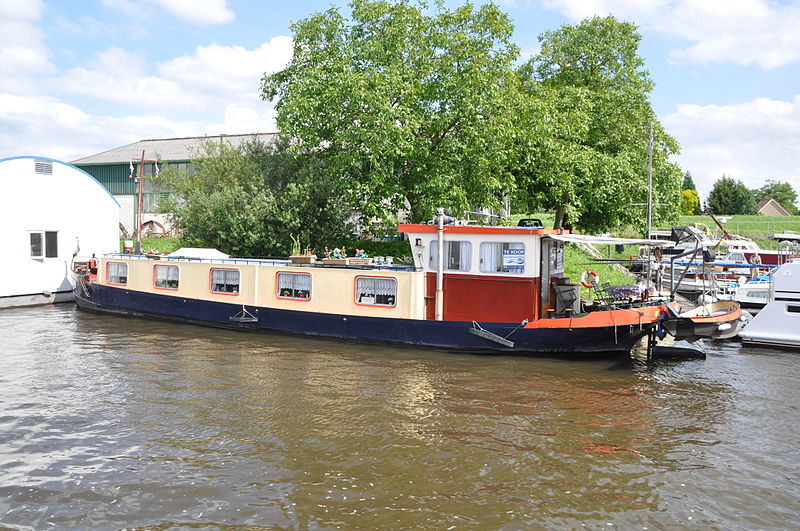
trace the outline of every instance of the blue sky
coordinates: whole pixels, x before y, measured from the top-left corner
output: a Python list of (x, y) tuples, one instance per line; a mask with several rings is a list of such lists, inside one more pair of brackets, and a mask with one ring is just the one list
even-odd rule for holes
[[(291, 22), (336, 5), (348, 14), (347, 1), (299, 0), (294, 2), (261, 0), (1, 0), (0, 5), (0, 156), (39, 155), (69, 161), (142, 139), (275, 131), (273, 106), (259, 98), (259, 77), (282, 68), (291, 57)], [(756, 188), (769, 179), (790, 182), (800, 192), (800, 3), (760, 0), (497, 0), (497, 4), (509, 14), (515, 25), (515, 40), (525, 58), (537, 52), (540, 33), (594, 15), (611, 15), (637, 25), (643, 37), (640, 52), (657, 86), (651, 98), (658, 117), (683, 148), (676, 161), (692, 174), (703, 198), (723, 173)], [(446, 0), (450, 7), (464, 3)]]

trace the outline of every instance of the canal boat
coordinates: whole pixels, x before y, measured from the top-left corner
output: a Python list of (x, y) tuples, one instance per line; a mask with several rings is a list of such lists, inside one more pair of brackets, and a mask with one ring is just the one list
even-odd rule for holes
[[(629, 352), (634, 344), (648, 335), (652, 341), (664, 320), (682, 319), (665, 301), (640, 298), (582, 300), (579, 284), (563, 276), (565, 242), (594, 241), (587, 237), (537, 226), (475, 226), (447, 218), (440, 213), (433, 224), (401, 224), (398, 231), (408, 238), (413, 263), (406, 265), (351, 262), (345, 259), (304, 263), (280, 260), (151, 256), (113, 253), (102, 256), (96, 277), (83, 276), (74, 291), (80, 309), (123, 315), (155, 318), (244, 330), (284, 332), (355, 340), (424, 346), (468, 352), (535, 353), (584, 353)], [(605, 239), (594, 243), (654, 244), (648, 240)]]

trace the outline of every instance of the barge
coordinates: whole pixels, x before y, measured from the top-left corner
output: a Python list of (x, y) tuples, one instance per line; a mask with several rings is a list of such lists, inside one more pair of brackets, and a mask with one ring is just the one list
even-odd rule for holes
[[(675, 313), (675, 303), (648, 299), (646, 294), (635, 300), (582, 300), (579, 285), (564, 277), (564, 244), (570, 241), (587, 241), (587, 237), (536, 226), (501, 227), (448, 223), (441, 212), (433, 224), (400, 224), (399, 231), (408, 237), (413, 264), (406, 265), (335, 262), (295, 263), (289, 260), (147, 256), (115, 253), (102, 256), (96, 276), (80, 276), (74, 291), (80, 309), (128, 316), (152, 318), (249, 331), (281, 332), (352, 340), (421, 346), (465, 352), (536, 354), (589, 354), (629, 352), (635, 343), (647, 336), (653, 345), (666, 320), (684, 319)], [(663, 244), (649, 240), (615, 239), (615, 243)], [(739, 318), (733, 314), (719, 320)]]

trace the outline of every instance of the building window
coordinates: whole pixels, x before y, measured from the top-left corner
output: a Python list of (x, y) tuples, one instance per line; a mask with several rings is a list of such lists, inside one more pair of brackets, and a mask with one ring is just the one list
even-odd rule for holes
[(480, 246), (480, 271), (492, 273), (501, 272), (505, 273), (520, 274), (524, 272), (526, 259), (525, 254), (525, 246), (521, 243), (495, 242), (482, 242)]
[(156, 265), (154, 268), (154, 284), (156, 288), (177, 290), (179, 286), (179, 270), (178, 266)]
[[(456, 271), (469, 271), (471, 267), (471, 243), (466, 241), (444, 241), (444, 269)], [(431, 270), (437, 270), (438, 241), (433, 239), (430, 246), (430, 256), (429, 265)]]
[(240, 290), (240, 274), (239, 270), (231, 269), (217, 269), (211, 268), (211, 291), (215, 293), (232, 294), (239, 294)]
[(33, 258), (54, 258), (58, 257), (58, 231), (37, 231), (35, 232), (30, 232), (30, 248), (31, 252), (30, 256)]
[(277, 297), (287, 299), (310, 300), (311, 290), (311, 274), (307, 273), (301, 273), (279, 272), (277, 275)]
[(53, 165), (52, 161), (48, 160), (40, 159), (35, 159), (35, 173), (41, 175), (53, 175)]
[(356, 290), (355, 295), (357, 304), (379, 306), (392, 307), (396, 306), (397, 281), (395, 278), (381, 277), (372, 277), (358, 276), (356, 279)]
[(128, 265), (124, 263), (112, 262), (107, 262), (107, 273), (106, 275), (108, 284), (123, 285), (127, 285), (128, 269)]

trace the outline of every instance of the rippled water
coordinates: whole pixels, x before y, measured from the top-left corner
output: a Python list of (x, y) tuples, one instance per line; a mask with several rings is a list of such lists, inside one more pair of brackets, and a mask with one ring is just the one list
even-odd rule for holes
[(69, 305), (0, 311), (0, 527), (117, 529), (122, 527), (296, 529), (353, 528), (507, 529), (609, 527), (658, 529), (691, 526), (707, 528), (800, 528), (799, 400), (800, 352), (743, 348), (737, 343), (709, 344), (707, 360), (645, 364), (623, 361), (574, 361), (462, 355), (412, 349), (368, 346), (274, 335), (259, 335), (88, 314)]

